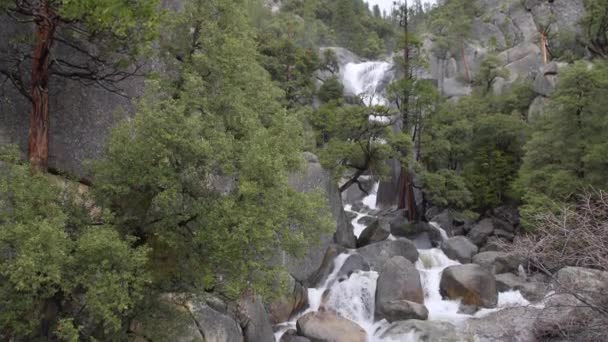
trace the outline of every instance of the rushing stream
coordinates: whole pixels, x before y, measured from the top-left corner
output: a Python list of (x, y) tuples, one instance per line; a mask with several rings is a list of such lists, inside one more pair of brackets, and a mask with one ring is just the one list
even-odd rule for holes
[[(334, 261), (333, 271), (321, 287), (308, 289), (309, 308), (288, 322), (282, 324), (280, 330), (274, 335), (278, 342), (285, 331), (296, 326), (297, 319), (307, 313), (317, 311), (322, 305), (355, 322), (367, 332), (368, 342), (406, 342), (419, 340), (413, 331), (387, 340), (379, 337), (389, 325), (385, 320), (374, 322), (376, 281), (379, 275), (374, 271), (356, 271), (347, 279), (338, 279), (338, 273), (346, 261), (350, 253), (355, 253), (354, 249), (345, 253), (337, 256)], [(499, 294), (497, 309), (483, 309), (472, 315), (458, 313), (460, 302), (456, 300), (444, 300), (440, 294), (439, 287), (442, 272), (446, 267), (460, 263), (450, 259), (438, 248), (419, 249), (419, 260), (414, 264), (420, 273), (425, 298), (424, 303), (429, 312), (429, 320), (449, 322), (457, 326), (462, 325), (468, 318), (479, 317), (508, 306), (520, 306), (529, 304), (518, 291), (510, 291)], [(341, 67), (341, 77), (347, 92), (360, 96), (368, 105), (387, 105), (384, 93), (384, 86), (393, 76), (391, 62), (371, 61), (360, 63), (349, 63)], [(357, 216), (352, 221), (355, 236), (359, 236), (367, 226), (358, 222), (362, 217), (368, 216), (376, 210), (376, 194), (379, 184), (375, 184), (371, 194), (363, 199), (364, 208), (356, 212), (351, 205), (346, 205), (345, 210)], [(436, 223), (430, 224), (441, 232), (442, 239), (447, 239), (447, 233)], [(391, 234), (388, 239), (395, 239)]]

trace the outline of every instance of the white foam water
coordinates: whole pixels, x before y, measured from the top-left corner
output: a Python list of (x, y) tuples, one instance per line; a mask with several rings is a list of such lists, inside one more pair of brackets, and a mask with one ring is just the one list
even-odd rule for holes
[(359, 63), (347, 63), (341, 70), (342, 83), (343, 83), (346, 91), (361, 97), (366, 105), (384, 105), (388, 104), (382, 93), (380, 86), (387, 76), (387, 74), (393, 67), (392, 63), (384, 61), (370, 61)]

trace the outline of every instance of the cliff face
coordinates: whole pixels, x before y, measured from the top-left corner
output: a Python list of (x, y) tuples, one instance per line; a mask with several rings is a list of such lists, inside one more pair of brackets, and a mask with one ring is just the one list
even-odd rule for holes
[[(575, 41), (582, 30), (577, 24), (585, 12), (582, 0), (478, 0), (477, 5), (481, 14), (473, 20), (471, 35), (464, 46), (464, 56), (448, 54), (446, 58), (441, 58), (433, 50), (433, 37), (427, 37), (424, 41), (424, 52), (429, 58), (429, 71), (421, 73), (423, 77), (436, 80), (442, 94), (448, 97), (457, 97), (469, 94), (472, 89), (462, 80), (465, 70), (464, 59), (472, 74), (479, 70), (480, 64), (489, 53), (497, 54), (500, 62), (509, 72), (509, 79), (498, 79), (493, 86), (498, 92), (518, 79), (527, 79), (533, 81), (540, 77), (544, 77), (543, 67), (544, 63), (541, 48), (541, 32), (546, 26), (552, 37), (559, 35), (572, 37), (571, 41)], [(548, 48), (564, 43), (555, 38), (547, 42)], [(576, 44), (571, 42), (572, 46), (559, 46), (560, 49), (577, 49)], [(548, 95), (540, 91), (538, 95)]]
[[(445, 58), (440, 58), (433, 51), (433, 37), (427, 37), (424, 42), (424, 50), (429, 59), (429, 70), (421, 72), (422, 76), (436, 81), (442, 93), (448, 97), (458, 97), (470, 93), (470, 87), (462, 81), (465, 60), (472, 74), (476, 72), (485, 56), (491, 52), (496, 52), (503, 66), (510, 71), (509, 79), (498, 79), (493, 87), (498, 91), (519, 78), (534, 80), (539, 97), (532, 106), (534, 111), (541, 111), (546, 97), (550, 92), (559, 67), (554, 65), (543, 67), (540, 28), (549, 25), (553, 34), (566, 31), (576, 36), (580, 31), (576, 24), (584, 13), (583, 0), (478, 0), (479, 16), (473, 21), (471, 38), (466, 41), (464, 59), (459, 55), (449, 55)], [(110, 93), (96, 86), (84, 86), (78, 81), (55, 78), (51, 79), (50, 127), (50, 167), (81, 176), (86, 176), (81, 162), (99, 157), (110, 129), (120, 120), (132, 113), (133, 109), (131, 99)], [(0, 75), (0, 144), (15, 143), (25, 148), (28, 125), (29, 105), (25, 98), (15, 91), (10, 82)], [(7, 63), (13, 38), (19, 33), (27, 32), (31, 27), (0, 18), (0, 63)], [(132, 78), (119, 85), (133, 97), (141, 95), (143, 88), (143, 79)], [(171, 8), (179, 8), (179, 0), (163, 0), (163, 6)], [(266, 4), (275, 10), (279, 9), (280, 1), (267, 0)]]

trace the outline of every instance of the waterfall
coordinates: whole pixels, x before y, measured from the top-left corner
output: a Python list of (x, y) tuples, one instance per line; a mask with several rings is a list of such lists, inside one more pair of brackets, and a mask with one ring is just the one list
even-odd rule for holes
[[(319, 310), (321, 306), (334, 311), (342, 316), (355, 322), (367, 332), (368, 342), (412, 342), (420, 339), (414, 330), (389, 339), (379, 338), (389, 325), (386, 320), (374, 321), (376, 281), (379, 275), (377, 271), (355, 271), (346, 279), (338, 279), (338, 273), (348, 258), (354, 251), (352, 250), (337, 256), (334, 260), (332, 272), (320, 287), (308, 289), (309, 308), (288, 322), (281, 324), (275, 336), (277, 342), (286, 330), (295, 328), (297, 319), (307, 313)], [(424, 294), (424, 303), (429, 312), (428, 320), (444, 321), (459, 325), (471, 317), (479, 317), (508, 306), (521, 306), (529, 304), (518, 291), (511, 291), (499, 294), (497, 309), (483, 309), (472, 315), (459, 313), (460, 300), (444, 300), (439, 291), (441, 276), (444, 268), (461, 263), (450, 259), (438, 248), (418, 249), (419, 257), (414, 266), (419, 271)], [(360, 96), (367, 105), (388, 105), (384, 89), (393, 76), (393, 64), (385, 61), (369, 61), (360, 63), (347, 63), (341, 67), (341, 78), (347, 93)], [(376, 200), (379, 183), (376, 183), (370, 194), (362, 200), (362, 209), (355, 210), (350, 203), (343, 208), (355, 215), (352, 223), (355, 236), (359, 237), (367, 225), (358, 222), (365, 216), (377, 215)], [(449, 237), (439, 224), (431, 222), (431, 226), (438, 230), (443, 240)], [(395, 240), (391, 234), (388, 239)], [(370, 120), (378, 119), (371, 116)]]
[[(418, 337), (414, 331), (398, 336), (394, 336), (390, 339), (379, 338), (389, 325), (385, 320), (374, 321), (376, 281), (379, 275), (377, 271), (357, 271), (353, 273), (346, 279), (338, 279), (338, 273), (348, 258), (354, 251), (350, 251), (339, 255), (334, 260), (333, 269), (324, 284), (317, 288), (308, 288), (309, 308), (289, 322), (283, 323), (275, 336), (277, 342), (287, 329), (295, 328), (297, 319), (307, 313), (318, 310), (322, 306), (332, 310), (344, 317), (353, 321), (363, 328), (367, 332), (369, 342), (402, 342), (417, 341)], [(424, 294), (424, 303), (429, 312), (429, 320), (448, 322), (458, 326), (463, 324), (468, 318), (481, 317), (506, 307), (515, 306), (523, 306), (531, 304), (517, 291), (511, 291), (499, 293), (497, 309), (482, 309), (473, 315), (459, 313), (460, 300), (444, 300), (439, 292), (441, 274), (445, 268), (460, 263), (447, 257), (440, 248), (419, 249), (419, 258), (414, 265), (419, 272)], [(361, 217), (375, 213), (375, 199), (377, 188), (377, 183), (370, 194), (363, 200), (364, 208), (358, 211), (353, 210), (352, 205), (346, 205), (345, 210), (358, 214), (352, 221), (357, 237), (362, 232), (365, 226), (357, 222)], [(431, 222), (431, 226), (438, 230), (443, 239), (447, 239), (447, 234), (437, 223)]]
[(361, 63), (348, 63), (341, 68), (341, 76), (343, 84), (347, 93), (361, 97), (366, 105), (386, 105), (387, 101), (384, 95), (384, 87), (392, 76), (393, 63), (383, 61), (369, 61)]

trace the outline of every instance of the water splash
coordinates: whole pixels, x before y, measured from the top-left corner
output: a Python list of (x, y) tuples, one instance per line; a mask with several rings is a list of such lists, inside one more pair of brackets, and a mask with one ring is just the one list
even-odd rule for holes
[(392, 63), (381, 61), (369, 61), (361, 63), (349, 63), (344, 66), (341, 73), (343, 83), (347, 92), (361, 97), (367, 105), (386, 105), (387, 101), (382, 94), (382, 85), (387, 79), (387, 75), (393, 67)]

